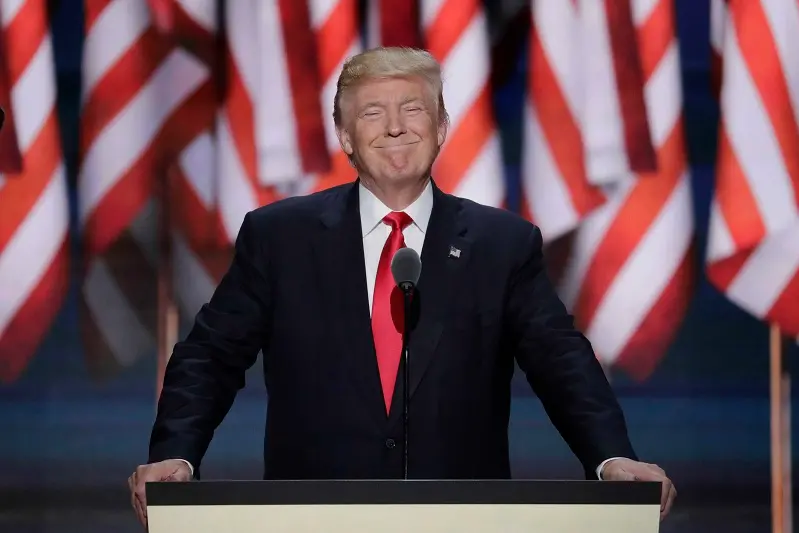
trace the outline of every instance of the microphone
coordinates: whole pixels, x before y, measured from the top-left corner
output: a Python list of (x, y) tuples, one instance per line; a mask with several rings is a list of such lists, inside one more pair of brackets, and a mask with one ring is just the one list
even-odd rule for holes
[(410, 379), (408, 350), (410, 334), (410, 320), (412, 295), (417, 284), (421, 273), (421, 261), (417, 252), (410, 248), (406, 247), (398, 250), (392, 259), (391, 266), (391, 271), (396, 284), (403, 291), (404, 312), (402, 344), (402, 357), (404, 361), (403, 384), (403, 471), (404, 479), (408, 480), (408, 425), (409, 387)]
[(421, 261), (419, 256), (416, 251), (407, 247), (399, 249), (395, 254), (392, 260), (390, 268), (395, 282), (405, 293), (412, 292), (419, 279), (421, 271)]

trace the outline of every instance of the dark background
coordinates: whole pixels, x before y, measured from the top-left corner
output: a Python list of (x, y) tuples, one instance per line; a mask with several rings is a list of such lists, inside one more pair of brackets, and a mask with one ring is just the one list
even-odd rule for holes
[[(768, 327), (733, 306), (702, 278), (683, 328), (656, 372), (643, 384), (614, 373), (611, 378), (627, 415), (634, 444), (643, 460), (661, 465), (674, 480), (680, 494), (672, 517), (664, 526), (664, 532), (769, 531), (769, 480)], [(117, 532), (137, 530), (128, 502), (126, 478), (147, 456), (147, 442), (154, 412), (155, 354), (112, 381), (97, 383), (90, 380), (77, 330), (77, 276), (67, 302), (45, 343), (23, 376), (16, 383), (0, 387), (0, 532)], [(700, 271), (703, 257), (715, 153), (717, 106), (709, 91), (708, 2), (699, 0), (676, 0), (682, 61), (685, 107), (695, 201)], [(203, 464), (204, 479), (255, 479), (260, 477), (266, 400), (258, 362), (230, 414), (220, 427)], [(582, 468), (551, 426), (537, 400), (521, 380), (515, 390), (511, 430), (514, 476), (533, 478), (582, 478)], [(81, 0), (61, 0), (54, 11), (53, 30), (58, 73), (60, 118), (73, 195), (75, 178), (83, 14)], [(517, 206), (526, 43), (519, 34), (502, 37), (504, 64), (498, 66), (495, 107), (503, 135), (511, 208)], [(499, 3), (488, 3), (491, 20), (497, 19)], [(789, 365), (799, 352), (792, 344), (787, 358)], [(78, 236), (74, 236), (75, 261), (80, 261)]]

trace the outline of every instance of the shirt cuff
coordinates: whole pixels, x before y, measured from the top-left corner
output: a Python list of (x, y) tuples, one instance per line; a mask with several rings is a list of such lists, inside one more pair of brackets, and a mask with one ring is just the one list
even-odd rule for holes
[(175, 460), (178, 460), (183, 462), (188, 466), (192, 479), (194, 476), (194, 469), (192, 465), (187, 460), (178, 458)]
[(612, 457), (603, 461), (596, 469), (596, 473), (597, 477), (599, 480), (603, 480), (602, 476), (602, 472), (606, 464), (611, 461), (617, 459), (621, 459), (621, 457)]

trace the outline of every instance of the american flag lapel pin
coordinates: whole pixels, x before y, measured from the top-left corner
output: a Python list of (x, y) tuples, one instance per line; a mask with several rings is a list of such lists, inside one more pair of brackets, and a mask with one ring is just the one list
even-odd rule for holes
[(461, 250), (452, 246), (450, 246), (449, 253), (449, 257), (459, 258), (461, 253)]

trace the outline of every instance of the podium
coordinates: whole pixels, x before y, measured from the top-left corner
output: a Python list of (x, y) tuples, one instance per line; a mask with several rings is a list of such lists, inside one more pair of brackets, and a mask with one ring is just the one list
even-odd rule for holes
[(389, 533), (581, 533), (658, 533), (661, 484), (654, 482), (498, 480), (325, 480), (321, 481), (206, 481), (147, 483), (149, 533), (191, 532), (196, 533), (344, 533), (366, 532)]

